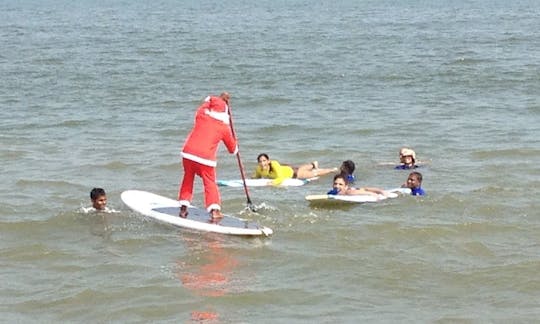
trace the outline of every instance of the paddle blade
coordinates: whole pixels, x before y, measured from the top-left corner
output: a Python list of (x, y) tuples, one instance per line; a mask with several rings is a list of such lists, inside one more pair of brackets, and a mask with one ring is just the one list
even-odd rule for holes
[(255, 212), (257, 212), (257, 208), (256, 207), (253, 203), (249, 202), (247, 203), (247, 207), (250, 211)]

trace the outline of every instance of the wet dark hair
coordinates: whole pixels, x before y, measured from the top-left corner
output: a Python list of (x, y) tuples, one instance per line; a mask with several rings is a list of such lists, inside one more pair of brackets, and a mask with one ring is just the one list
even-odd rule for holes
[(420, 184), (421, 182), (422, 184), (423, 177), (421, 173), (416, 171), (414, 171), (410, 173), (409, 176), (411, 175), (415, 175), (417, 178)]
[(334, 183), (336, 179), (343, 179), (346, 185), (349, 185), (349, 181), (347, 175), (342, 174), (344, 173), (338, 173), (340, 174), (336, 174), (333, 178)]
[(90, 196), (91, 200), (95, 200), (99, 197), (101, 196), (105, 196), (106, 194), (105, 190), (101, 188), (93, 188), (90, 193)]
[(257, 162), (259, 162), (260, 158), (263, 157), (265, 157), (268, 161), (269, 159), (269, 158), (268, 154), (264, 153), (262, 153), (258, 155), (257, 158)]
[[(268, 160), (270, 160), (268, 154), (264, 153), (262, 153), (257, 156), (257, 162), (259, 162), (260, 158), (263, 157), (267, 159)], [(269, 171), (272, 171), (272, 165), (273, 164), (269, 163)]]
[(343, 161), (341, 166), (340, 168), (342, 173), (349, 175), (351, 175), (354, 173), (355, 169), (355, 165), (353, 161), (351, 160), (345, 160), (347, 161)]

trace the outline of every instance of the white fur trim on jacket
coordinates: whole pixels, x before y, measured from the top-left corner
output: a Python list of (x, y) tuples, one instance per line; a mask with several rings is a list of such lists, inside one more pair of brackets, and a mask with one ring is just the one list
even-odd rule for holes
[(181, 152), (181, 156), (189, 160), (194, 161), (201, 164), (213, 167), (215, 167), (217, 166), (217, 162), (213, 160), (211, 160), (205, 159), (195, 155), (184, 152)]
[(224, 112), (218, 112), (207, 109), (205, 109), (205, 114), (213, 118), (222, 122), (227, 125), (229, 125), (230, 121), (230, 117), (228, 113)]
[(191, 206), (190, 202), (186, 200), (179, 200), (180, 207), (181, 206), (187, 206), (187, 207)]

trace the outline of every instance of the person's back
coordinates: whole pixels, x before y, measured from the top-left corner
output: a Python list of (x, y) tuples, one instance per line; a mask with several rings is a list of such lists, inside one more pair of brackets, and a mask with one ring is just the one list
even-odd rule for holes
[(224, 217), (221, 213), (221, 199), (216, 182), (216, 172), (218, 144), (223, 141), (230, 154), (237, 154), (238, 150), (237, 141), (230, 126), (230, 119), (228, 103), (230, 96), (227, 92), (223, 92), (219, 97), (213, 96), (208, 96), (196, 111), (194, 125), (184, 144), (181, 154), (184, 171), (184, 175), (179, 190), (178, 199), (181, 206), (179, 216), (184, 217), (188, 216), (187, 208), (191, 203), (193, 196), (194, 175), (198, 175), (203, 180), (205, 202), (206, 208), (212, 219)]
[(229, 123), (228, 117), (224, 117), (227, 113), (228, 109), (225, 101), (218, 97), (210, 97), (198, 108), (195, 119), (194, 125), (185, 142), (182, 152), (182, 157), (210, 166), (216, 166), (216, 156), (219, 143), (223, 141), (229, 152), (234, 153), (236, 148), (237, 142), (232, 133)]

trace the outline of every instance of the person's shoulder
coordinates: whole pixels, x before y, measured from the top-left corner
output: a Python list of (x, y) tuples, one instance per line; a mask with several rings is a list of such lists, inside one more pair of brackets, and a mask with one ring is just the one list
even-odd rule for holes
[(414, 188), (411, 190), (411, 194), (417, 196), (422, 196), (426, 195), (426, 193), (424, 189), (420, 187), (416, 188)]

